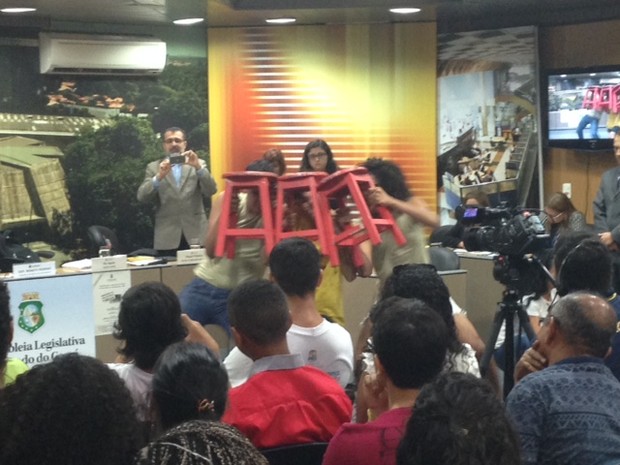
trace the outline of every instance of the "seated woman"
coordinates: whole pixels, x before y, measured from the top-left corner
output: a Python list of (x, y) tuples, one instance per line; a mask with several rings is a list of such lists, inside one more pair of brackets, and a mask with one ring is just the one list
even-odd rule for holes
[(226, 407), (228, 390), (228, 378), (225, 370), (213, 353), (203, 345), (180, 342), (168, 347), (157, 362), (153, 379), (153, 403), (154, 417), (158, 418), (157, 429), (165, 431), (160, 437), (142, 450), (136, 462), (140, 465), (172, 465), (181, 464), (192, 465), (197, 464), (229, 465), (241, 463), (252, 465), (267, 465), (267, 461), (250, 442), (235, 429), (219, 422)]
[(418, 396), (397, 453), (397, 465), (419, 465), (440, 464), (463, 465), (475, 464), (480, 465), (518, 465), (520, 461), (520, 454), (517, 436), (506, 415), (502, 404), (489, 384), (485, 381), (466, 374), (453, 372), (441, 375), (433, 382), (424, 386)]
[(15, 382), (0, 391), (0, 463), (25, 465), (56, 464), (128, 465), (133, 464), (133, 458), (141, 445), (139, 435), (140, 429), (130, 394), (121, 379), (101, 362), (93, 358), (73, 353), (56, 356), (50, 363), (35, 366), (29, 371), (19, 376)]
[(546, 217), (546, 221), (543, 220), (547, 227), (551, 236), (551, 241), (554, 246), (559, 236), (569, 231), (581, 231), (586, 229), (586, 223), (584, 214), (576, 209), (569, 197), (562, 193), (556, 191), (549, 199), (544, 209)]

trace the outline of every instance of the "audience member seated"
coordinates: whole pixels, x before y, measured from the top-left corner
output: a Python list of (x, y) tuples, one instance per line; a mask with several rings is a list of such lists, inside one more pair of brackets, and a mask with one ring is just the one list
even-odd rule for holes
[[(285, 294), (293, 323), (287, 333), (287, 342), (291, 354), (301, 354), (306, 365), (310, 365), (320, 369), (336, 379), (343, 388), (351, 381), (353, 366), (353, 348), (350, 334), (340, 325), (328, 321), (319, 314), (315, 298), (317, 288), (321, 280), (321, 257), (316, 247), (308, 240), (301, 238), (290, 238), (282, 241), (274, 247), (269, 258), (269, 266), (272, 278)], [(253, 361), (238, 349), (234, 348), (224, 362), (234, 388), (247, 380)]]
[(287, 307), (286, 296), (277, 285), (265, 280), (252, 280), (242, 284), (232, 291), (228, 303), (228, 308), (233, 335), (240, 350), (254, 361), (248, 381), (230, 391), (228, 408), (222, 421), (236, 427), (259, 448), (270, 448), (285, 445), (329, 441), (341, 424), (350, 419), (352, 411), (351, 402), (343, 389), (334, 378), (314, 367), (306, 366), (300, 354), (290, 354), (286, 335), (291, 325), (291, 317)]
[[(460, 342), (458, 338), (453, 311), (448, 288), (432, 265), (418, 264), (420, 265), (402, 265), (395, 267), (392, 275), (387, 280), (381, 292), (380, 300), (394, 295), (399, 297), (420, 299), (427, 304), (443, 318), (448, 328), (450, 336), (450, 342), (447, 356), (444, 364), (443, 371), (459, 371), (469, 373), (479, 377), (480, 373), (478, 361), (475, 352), (469, 344)], [(365, 392), (367, 381), (365, 373), (361, 373), (361, 377), (358, 383), (358, 395), (356, 401), (356, 421), (361, 423), (367, 420), (367, 409)], [(372, 325), (376, 317), (374, 308), (364, 323), (362, 331), (366, 341), (372, 330)], [(381, 411), (380, 407), (378, 412), (372, 409), (371, 418)], [(361, 351), (366, 350), (362, 346)], [(364, 357), (363, 353), (359, 356)]]
[[(556, 286), (557, 294), (561, 297), (576, 291), (586, 291), (595, 293), (606, 298), (616, 313), (617, 318), (620, 314), (620, 299), (611, 288), (612, 265), (610, 253), (594, 234), (583, 232), (568, 232), (559, 238), (554, 249), (553, 267), (552, 272), (556, 277)], [(519, 380), (528, 373), (542, 369), (547, 365), (547, 360), (538, 351), (539, 343), (535, 342), (523, 355), (517, 364), (515, 370), (515, 380)], [(616, 333), (613, 337), (611, 353), (606, 357), (605, 363), (620, 380), (620, 335)]]
[(8, 465), (35, 465), (48, 464), (129, 465), (141, 445), (139, 441), (139, 428), (130, 394), (121, 380), (101, 362), (86, 356), (71, 353), (58, 356), (48, 363), (36, 366), (18, 377), (15, 383), (0, 391), (0, 463)]
[(195, 342), (201, 342), (215, 350), (219, 350), (216, 343), (200, 325), (181, 314), (181, 308), (176, 294), (167, 286), (158, 282), (146, 282), (130, 288), (122, 297), (118, 319), (115, 328), (114, 337), (123, 342), (118, 350), (124, 363), (109, 364), (110, 368), (117, 372), (126, 384), (132, 395), (140, 421), (149, 421), (149, 401), (153, 368), (158, 358), (169, 345), (182, 340), (187, 336)]
[(488, 382), (467, 374), (455, 372), (441, 374), (433, 383), (426, 384), (420, 392), (415, 404), (403, 438), (398, 449), (396, 465), (520, 465), (518, 437), (505, 413), (503, 405)]
[(220, 421), (226, 407), (228, 390), (228, 378), (225, 370), (215, 355), (206, 347), (199, 344), (184, 342), (179, 342), (169, 346), (162, 354), (155, 365), (152, 383), (152, 392), (154, 415), (162, 429), (166, 430), (190, 420), (205, 420)]
[(0, 389), (5, 386), (14, 382), (17, 376), (27, 371), (28, 369), (27, 365), (19, 359), (7, 357), (13, 336), (13, 323), (10, 308), (10, 298), (8, 288), (4, 282), (0, 281)]
[(571, 231), (583, 231), (587, 229), (585, 215), (576, 209), (571, 200), (566, 194), (559, 192), (555, 192), (549, 199), (544, 209), (545, 215), (544, 221), (551, 236), (552, 244), (555, 244), (559, 236)]
[(392, 297), (377, 303), (376, 319), (373, 328), (371, 349), (374, 353), (374, 387), (371, 392), (381, 393), (385, 392), (387, 396), (388, 410), (372, 422), (362, 424), (348, 423), (342, 426), (331, 441), (324, 456), (323, 465), (378, 465), (395, 463), (396, 451), (420, 388), (439, 374), (445, 361), (449, 340), (448, 329), (440, 316), (421, 300)]
[(617, 320), (614, 310), (605, 299), (585, 292), (577, 292), (563, 297), (552, 307), (538, 334), (538, 351), (548, 362), (548, 367), (528, 375), (517, 383), (507, 398), (506, 408), (521, 438), (522, 464), (605, 464), (620, 463), (620, 383), (603, 363), (603, 358), (611, 347), (609, 342), (616, 331)]
[(167, 432), (156, 441), (150, 444), (142, 450), (136, 460), (135, 465), (268, 465), (267, 460), (252, 444), (233, 427), (218, 422), (210, 421), (193, 420), (179, 425)]
[[(554, 283), (549, 277), (543, 268), (536, 266), (521, 278), (526, 280), (531, 286), (533, 293), (523, 297), (520, 302), (527, 314), (529, 323), (535, 335), (539, 332), (540, 320), (544, 318), (552, 301), (556, 294)], [(518, 316), (515, 312), (513, 322), (514, 336), (513, 340), (515, 361), (519, 359), (522, 355), (532, 344), (535, 340), (530, 340), (521, 325)], [(494, 358), (498, 367), (504, 371), (506, 365), (505, 334), (505, 322), (502, 323), (495, 345)], [(552, 273), (553, 267), (551, 265), (553, 257), (552, 250), (546, 249), (536, 255), (540, 262)], [(514, 360), (512, 366), (514, 367)]]

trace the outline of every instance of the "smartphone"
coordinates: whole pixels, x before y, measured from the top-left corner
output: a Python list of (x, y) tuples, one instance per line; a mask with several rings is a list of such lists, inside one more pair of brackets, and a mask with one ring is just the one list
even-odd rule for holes
[(185, 156), (181, 154), (171, 154), (169, 158), (170, 164), (173, 165), (184, 164), (185, 162)]

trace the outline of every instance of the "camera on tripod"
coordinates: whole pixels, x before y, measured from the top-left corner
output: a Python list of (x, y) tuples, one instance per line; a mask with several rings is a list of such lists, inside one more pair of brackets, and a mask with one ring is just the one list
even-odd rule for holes
[(470, 225), (465, 234), (463, 242), (467, 251), (490, 251), (499, 254), (495, 259), (493, 274), (495, 280), (518, 291), (522, 295), (531, 294), (536, 285), (536, 278), (540, 275), (538, 271), (540, 266), (530, 254), (535, 255), (550, 247), (550, 237), (539, 217), (529, 211), (516, 210), (505, 207), (498, 208), (468, 208), (464, 210), (461, 222), (466, 227)]

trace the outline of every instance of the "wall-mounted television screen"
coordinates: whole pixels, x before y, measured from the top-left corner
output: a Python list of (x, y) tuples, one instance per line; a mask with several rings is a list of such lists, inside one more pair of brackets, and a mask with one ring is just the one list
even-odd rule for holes
[(550, 70), (544, 75), (541, 101), (546, 107), (542, 114), (543, 133), (546, 137), (547, 146), (580, 150), (612, 150), (614, 130), (620, 130), (620, 65), (613, 67), (586, 68), (559, 70)]

